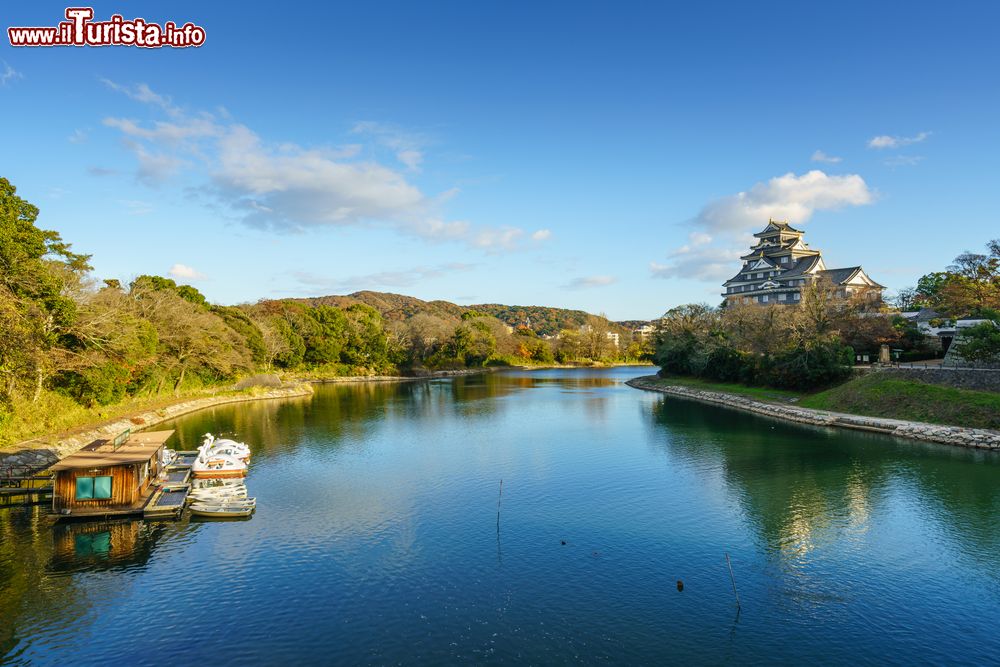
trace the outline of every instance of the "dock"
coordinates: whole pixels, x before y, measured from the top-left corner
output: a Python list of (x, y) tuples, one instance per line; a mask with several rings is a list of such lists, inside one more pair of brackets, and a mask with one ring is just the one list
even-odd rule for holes
[(0, 469), (0, 506), (19, 504), (33, 504), (45, 502), (51, 499), (53, 490), (52, 475), (44, 472), (46, 466), (7, 466)]
[(154, 494), (142, 513), (144, 519), (176, 519), (180, 517), (181, 512), (185, 505), (191, 487), (187, 484), (175, 486), (163, 486)]

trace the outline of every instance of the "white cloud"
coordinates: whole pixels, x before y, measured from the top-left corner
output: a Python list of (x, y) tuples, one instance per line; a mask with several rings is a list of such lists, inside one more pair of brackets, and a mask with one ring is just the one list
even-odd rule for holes
[(931, 134), (931, 132), (925, 131), (911, 137), (883, 135), (876, 136), (869, 140), (868, 147), (874, 149), (894, 149), (925, 141)]
[(398, 160), (413, 171), (419, 171), (420, 164), (423, 160), (423, 156), (421, 152), (413, 149), (398, 151), (397, 156)]
[(816, 211), (870, 204), (875, 196), (860, 175), (829, 175), (816, 169), (801, 175), (790, 173), (756, 184), (748, 190), (709, 202), (692, 222), (696, 229), (689, 234), (688, 242), (668, 254), (668, 263), (651, 262), (651, 275), (660, 278), (680, 277), (706, 281), (723, 280), (736, 271), (738, 260), (752, 240), (751, 234), (764, 226), (769, 219), (784, 220), (800, 225), (809, 221)]
[(733, 275), (739, 267), (739, 257), (746, 251), (733, 248), (704, 248), (680, 254), (671, 253), (669, 263), (663, 264), (654, 261), (650, 263), (650, 270), (653, 278), (675, 278), (688, 279), (707, 282), (721, 282)]
[[(333, 149), (304, 147), (294, 143), (269, 143), (248, 127), (230, 120), (228, 113), (185, 113), (167, 97), (154, 92), (147, 85), (125, 86), (103, 79), (106, 86), (135, 100), (163, 110), (171, 119), (144, 123), (127, 118), (105, 118), (104, 124), (119, 131), (125, 144), (137, 157), (136, 178), (154, 187), (172, 179), (183, 168), (187, 178), (207, 177), (207, 183), (194, 190), (209, 194), (240, 216), (245, 224), (280, 232), (332, 226), (387, 227), (403, 234), (436, 241), (453, 241), (489, 251), (516, 249), (525, 233), (521, 228), (479, 226), (466, 221), (446, 221), (440, 210), (458, 191), (454, 187), (439, 195), (426, 195), (404, 175), (404, 171), (361, 156), (363, 148), (355, 143)], [(418, 147), (422, 139), (386, 124), (366, 122), (356, 124), (351, 132), (371, 136), (377, 145), (390, 148), (408, 172), (418, 172), (424, 157)]]
[(201, 280), (206, 278), (206, 276), (192, 267), (179, 263), (175, 263), (171, 268), (168, 273), (171, 277), (187, 280)]
[(823, 151), (817, 149), (812, 155), (810, 159), (814, 162), (828, 163), (833, 164), (839, 163), (843, 160), (841, 157), (829, 155)]
[(9, 83), (17, 80), (23, 78), (23, 74), (15, 69), (5, 61), (0, 61), (3, 65), (3, 70), (0, 74), (0, 86), (5, 86)]
[(551, 238), (552, 232), (548, 229), (539, 229), (532, 233), (531, 238), (535, 241), (539, 242), (547, 240)]
[(333, 278), (309, 272), (293, 272), (293, 277), (301, 284), (316, 293), (349, 292), (367, 289), (408, 287), (424, 281), (438, 278), (451, 273), (468, 271), (474, 268), (473, 264), (454, 262), (431, 267), (421, 266), (395, 271), (386, 271), (343, 278)]
[(136, 179), (143, 184), (153, 187), (160, 185), (169, 180), (186, 162), (175, 155), (165, 152), (150, 153), (144, 145), (126, 140), (125, 145), (135, 154), (138, 164), (136, 172)]
[(124, 94), (133, 100), (158, 107), (172, 116), (177, 116), (183, 113), (181, 109), (173, 105), (170, 97), (156, 93), (146, 83), (141, 83), (131, 86), (119, 84), (106, 78), (101, 78), (100, 81), (110, 89)]
[(573, 279), (563, 287), (569, 289), (587, 289), (606, 286), (613, 284), (618, 281), (616, 277), (608, 275), (593, 275), (595, 276), (580, 277)]
[(419, 172), (423, 157), (422, 147), (426, 142), (426, 138), (421, 135), (407, 132), (392, 124), (373, 121), (361, 121), (356, 123), (352, 129), (353, 133), (373, 136), (379, 144), (395, 152), (395, 158), (413, 172)]
[(888, 158), (882, 163), (889, 167), (894, 168), (904, 166), (916, 166), (925, 158), (922, 156), (896, 155)]
[(119, 200), (119, 204), (125, 208), (128, 214), (136, 216), (150, 214), (154, 209), (151, 203), (138, 200)]
[(66, 139), (71, 143), (78, 144), (87, 141), (88, 135), (86, 131), (79, 129), (75, 129), (74, 132)]
[(190, 119), (182, 124), (156, 121), (151, 128), (144, 128), (135, 121), (130, 119), (109, 117), (104, 119), (104, 125), (118, 129), (126, 136), (157, 141), (178, 142), (183, 140), (215, 136), (223, 130), (210, 119), (205, 117)]
[(841, 175), (829, 175), (819, 170), (813, 170), (799, 176), (791, 172), (754, 185), (748, 190), (710, 202), (704, 207), (694, 223), (710, 233), (722, 231), (738, 231), (760, 226), (770, 218), (802, 224), (808, 221), (816, 210), (828, 210), (871, 203), (875, 197), (861, 176), (855, 174)]

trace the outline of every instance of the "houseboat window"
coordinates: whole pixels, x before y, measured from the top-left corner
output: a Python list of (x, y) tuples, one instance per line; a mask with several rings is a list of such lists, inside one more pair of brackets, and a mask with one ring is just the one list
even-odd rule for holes
[(105, 499), (110, 499), (112, 496), (112, 476), (97, 476), (95, 477), (76, 477), (76, 500)]

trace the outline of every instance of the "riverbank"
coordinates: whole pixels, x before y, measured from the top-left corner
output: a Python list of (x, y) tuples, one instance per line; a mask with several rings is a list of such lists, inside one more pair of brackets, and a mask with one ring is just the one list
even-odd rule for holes
[(818, 426), (846, 428), (887, 434), (912, 439), (949, 445), (991, 450), (1000, 450), (1000, 431), (985, 429), (933, 424), (922, 422), (852, 414), (802, 407), (786, 402), (782, 403), (762, 400), (745, 395), (709, 390), (677, 384), (654, 375), (632, 379), (626, 383), (631, 387), (722, 406), (777, 419)]
[(226, 390), (207, 396), (187, 397), (135, 406), (135, 410), (128, 410), (126, 406), (111, 406), (115, 408), (126, 408), (123, 414), (118, 414), (112, 419), (96, 420), (0, 448), (0, 466), (36, 466), (49, 465), (74, 452), (96, 439), (112, 438), (127, 429), (141, 430), (174, 418), (207, 408), (231, 403), (310, 396), (313, 392), (311, 384), (378, 382), (410, 382), (480, 374), (500, 369), (481, 368), (443, 371), (432, 371), (412, 376), (333, 376), (321, 374), (298, 374), (293, 378), (285, 378), (283, 382), (275, 376), (270, 376), (278, 386), (252, 386), (238, 391)]
[(0, 466), (33, 466), (50, 465), (97, 439), (113, 438), (127, 429), (140, 430), (189, 413), (211, 407), (233, 403), (262, 400), (303, 397), (313, 394), (312, 386), (305, 383), (263, 390), (255, 388), (240, 392), (227, 392), (210, 396), (183, 399), (160, 407), (139, 411), (96, 425), (89, 425), (61, 433), (41, 436), (0, 450)]

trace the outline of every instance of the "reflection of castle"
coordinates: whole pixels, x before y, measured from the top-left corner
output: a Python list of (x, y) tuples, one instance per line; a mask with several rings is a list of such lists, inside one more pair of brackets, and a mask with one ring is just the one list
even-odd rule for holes
[(742, 259), (744, 263), (739, 272), (723, 285), (727, 304), (748, 303), (767, 303), (796, 304), (801, 301), (803, 287), (817, 280), (827, 280), (836, 290), (836, 295), (842, 298), (849, 298), (859, 294), (871, 300), (879, 300), (884, 287), (870, 278), (860, 266), (827, 270), (820, 251), (811, 248), (801, 240), (804, 233), (791, 227), (788, 223), (770, 220), (762, 232), (754, 234), (759, 240)]

